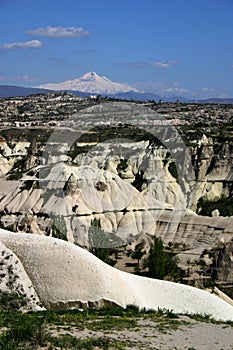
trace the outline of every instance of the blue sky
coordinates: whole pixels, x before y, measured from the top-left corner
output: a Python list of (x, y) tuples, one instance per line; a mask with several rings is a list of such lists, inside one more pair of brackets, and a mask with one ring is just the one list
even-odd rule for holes
[(142, 90), (167, 95), (173, 95), (200, 98), (215, 97), (233, 97), (233, 0), (100, 0), (96, 1), (62, 0), (0, 0), (0, 84), (31, 86), (77, 78), (89, 71), (94, 71), (114, 81), (125, 82)]

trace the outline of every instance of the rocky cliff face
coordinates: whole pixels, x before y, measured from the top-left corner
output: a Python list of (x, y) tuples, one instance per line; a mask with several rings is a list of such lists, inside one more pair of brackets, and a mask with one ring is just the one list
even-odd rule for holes
[(194, 184), (191, 204), (191, 208), (195, 210), (199, 199), (202, 198), (210, 200), (224, 196), (228, 197), (232, 195), (233, 165), (233, 152), (232, 154), (233, 147), (232, 143), (214, 144), (212, 140), (204, 136), (203, 136), (196, 147), (192, 147), (192, 155), (193, 165), (195, 172), (196, 180)]
[[(101, 227), (107, 232), (113, 232), (117, 239), (113, 244), (119, 244), (118, 238), (125, 242), (145, 233), (153, 235), (160, 232), (165, 241), (183, 241), (190, 246), (197, 245), (199, 240), (212, 243), (218, 238), (216, 233), (207, 235), (206, 232), (215, 232), (213, 228), (220, 219), (210, 219), (215, 223), (206, 225), (196, 215), (191, 225), (187, 222), (191, 219), (183, 219), (188, 214), (195, 215), (199, 198), (213, 199), (222, 195), (230, 196), (232, 192), (232, 143), (216, 145), (204, 135), (185, 150), (185, 157), (189, 157), (192, 168), (186, 177), (179, 169), (170, 152), (164, 145), (155, 143), (148, 140), (131, 142), (122, 139), (115, 143), (106, 141), (99, 143), (75, 143), (76, 154), (71, 152), (68, 142), (52, 143), (47, 151), (39, 144), (24, 141), (14, 142), (2, 139), (0, 147), (2, 162), (0, 168), (2, 174), (0, 200), (1, 224), (16, 231), (30, 231), (41, 234), (52, 234), (54, 221), (58, 217), (64, 220), (65, 234), (70, 242), (75, 242), (88, 247), (88, 231), (94, 219), (100, 220)], [(226, 232), (225, 238), (228, 237), (230, 223), (223, 225), (222, 233)], [(81, 150), (88, 146), (90, 150), (84, 154)], [(202, 231), (206, 238), (199, 238)], [(201, 231), (196, 226), (204, 226)]]
[[(0, 197), (0, 205), (1, 225), (16, 231), (23, 231), (49, 235), (62, 233), (68, 240), (88, 247), (89, 241), (89, 229), (95, 218), (99, 221), (102, 229), (106, 232), (113, 234), (116, 239), (111, 244), (125, 243), (145, 233), (153, 235), (161, 231), (159, 227), (163, 227), (163, 237), (166, 242), (173, 241), (198, 242), (199, 232), (192, 227), (198, 222), (197, 205), (200, 198), (211, 199), (225, 195), (229, 197), (232, 193), (232, 142), (217, 143), (211, 138), (192, 130), (192, 138), (187, 138), (178, 127), (173, 126), (175, 115), (166, 119), (162, 114), (136, 103), (113, 103), (96, 105), (85, 109), (67, 119), (61, 120), (58, 128), (53, 130), (41, 129), (14, 129), (2, 132), (0, 143), (0, 172), (1, 176)], [(182, 220), (189, 215), (195, 218), (191, 226), (184, 226)], [(220, 222), (221, 218), (213, 218), (212, 222)], [(193, 240), (189, 237), (195, 232)], [(181, 125), (186, 121), (180, 120)]]

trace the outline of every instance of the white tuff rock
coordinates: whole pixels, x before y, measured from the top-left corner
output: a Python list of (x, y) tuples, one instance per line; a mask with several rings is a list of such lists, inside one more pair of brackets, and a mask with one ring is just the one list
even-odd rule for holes
[(0, 241), (19, 258), (35, 289), (42, 303), (48, 308), (64, 308), (93, 305), (98, 305), (106, 303), (113, 303), (123, 307), (132, 304), (140, 308), (155, 309), (161, 308), (170, 309), (177, 313), (202, 314), (207, 314), (218, 320), (233, 320), (233, 307), (221, 299), (207, 292), (189, 286), (166, 281), (146, 278), (129, 274), (116, 269), (104, 263), (87, 251), (73, 244), (53, 238), (36, 235), (13, 233), (0, 229)]

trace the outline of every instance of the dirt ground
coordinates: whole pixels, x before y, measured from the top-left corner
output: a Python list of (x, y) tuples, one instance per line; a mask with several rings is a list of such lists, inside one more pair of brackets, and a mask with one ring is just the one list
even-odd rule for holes
[[(49, 330), (55, 337), (64, 334), (68, 334), (81, 339), (85, 339), (89, 337), (115, 340), (122, 344), (122, 349), (129, 350), (134, 350), (143, 349), (148, 350), (152, 349), (165, 350), (233, 350), (233, 329), (232, 325), (224, 324), (217, 324), (209, 322), (198, 321), (190, 318), (187, 316), (179, 316), (178, 325), (176, 320), (174, 325), (172, 323), (162, 325), (155, 321), (146, 319), (138, 319), (136, 328), (117, 330), (89, 330), (91, 329), (78, 330), (74, 327), (66, 331), (63, 327)], [(102, 348), (96, 347), (96, 350)], [(113, 347), (112, 350), (117, 348)]]

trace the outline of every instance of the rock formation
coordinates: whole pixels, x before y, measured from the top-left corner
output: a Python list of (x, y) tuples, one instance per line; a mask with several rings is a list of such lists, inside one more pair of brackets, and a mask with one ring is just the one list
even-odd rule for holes
[[(57, 229), (65, 228), (63, 233), (69, 241), (87, 247), (89, 246), (88, 233), (94, 219), (99, 220), (102, 229), (107, 233), (111, 232), (116, 239), (112, 244), (126, 244), (144, 234), (160, 236), (167, 243), (172, 242), (185, 244), (188, 250), (196, 249), (200, 251), (215, 245), (220, 240), (230, 241), (233, 235), (232, 217), (213, 216), (209, 218), (197, 215), (197, 205), (200, 198), (211, 199), (225, 195), (229, 198), (232, 194), (232, 142), (215, 143), (212, 138), (192, 130), (192, 137), (186, 140), (186, 135), (180, 135), (178, 127), (174, 127), (169, 116), (158, 113), (144, 105), (133, 103), (113, 102), (115, 103), (103, 103), (82, 110), (61, 121), (58, 128), (50, 132), (46, 142), (41, 142), (47, 130), (40, 131), (32, 129), (38, 135), (34, 139), (25, 131), (25, 138), (16, 129), (7, 132), (0, 138), (0, 172), (1, 176), (0, 197), (0, 222), (2, 227), (13, 231), (30, 232), (46, 235), (52, 235), (57, 222), (63, 222)], [(126, 122), (131, 122), (127, 127)]]
[(0, 229), (1, 250), (10, 251), (12, 255), (19, 259), (27, 276), (20, 281), (24, 284), (26, 280), (30, 280), (42, 304), (49, 309), (61, 309), (73, 307), (87, 307), (100, 306), (106, 304), (116, 304), (122, 307), (129, 305), (134, 305), (140, 308), (153, 309), (163, 308), (172, 310), (177, 313), (200, 314), (207, 314), (218, 320), (233, 320), (233, 307), (219, 298), (207, 292), (192, 287), (165, 281), (150, 279), (125, 273), (107, 265), (85, 250), (70, 243), (53, 238), (36, 235), (13, 233)]
[(131, 182), (121, 178), (117, 173), (88, 165), (76, 165), (60, 162), (47, 167), (40, 166), (34, 175), (25, 176), (23, 181), (13, 181), (1, 180), (0, 196), (1, 224), (6, 228), (11, 228), (15, 231), (21, 231), (32, 232), (46, 235), (51, 234), (51, 226), (54, 219), (61, 216), (64, 218), (68, 240), (88, 247), (88, 231), (94, 218), (100, 220), (101, 228), (106, 232), (112, 232), (125, 243), (145, 233), (161, 236), (165, 243), (174, 242), (186, 244), (188, 249), (200, 247), (207, 248), (223, 238), (227, 241), (232, 238), (232, 218), (224, 218), (220, 216), (208, 217), (202, 217), (187, 209), (185, 197), (178, 184), (168, 171), (168, 169), (161, 169), (159, 179), (149, 179), (145, 189), (137, 190)]

